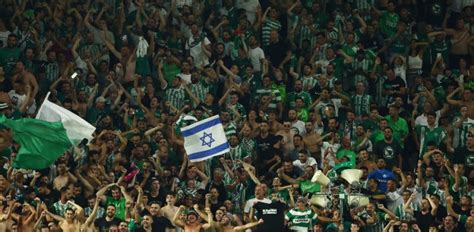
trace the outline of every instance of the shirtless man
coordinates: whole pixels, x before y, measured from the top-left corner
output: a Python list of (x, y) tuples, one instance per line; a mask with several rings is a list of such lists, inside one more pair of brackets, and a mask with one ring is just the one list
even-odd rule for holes
[(185, 209), (185, 206), (181, 205), (178, 210), (174, 216), (172, 222), (176, 225), (180, 227), (184, 228), (184, 232), (200, 232), (202, 228), (203, 229), (208, 230), (211, 226), (210, 222), (212, 222), (212, 218), (213, 218), (212, 214), (209, 208), (204, 209), (206, 212), (208, 217), (208, 223), (204, 224), (201, 224), (200, 222), (198, 213), (193, 210), (188, 211), (186, 217), (185, 221), (181, 220), (180, 216)]
[(276, 135), (280, 135), (283, 137), (284, 143), (284, 148), (285, 154), (287, 154), (292, 150), (294, 149), (293, 138), (295, 134), (294, 130), (291, 130), (291, 122), (287, 121), (286, 121), (284, 122), (283, 123), (283, 129), (277, 132)]
[(233, 226), (232, 223), (233, 221), (229, 214), (224, 214), (220, 223), (217, 223), (216, 230), (218, 232), (233, 232), (244, 231), (248, 229), (252, 228), (264, 222), (262, 218), (258, 221), (249, 223), (244, 225), (238, 226)]
[[(457, 58), (467, 58), (468, 55), (469, 57), (469, 47), (472, 46), (472, 42), (474, 38), (471, 34), (470, 36), (469, 30), (465, 25), (464, 19), (460, 18), (456, 20), (456, 24), (454, 29), (448, 28), (445, 27), (446, 26), (444, 23), (443, 27), (444, 25), (444, 31), (448, 34), (446, 35), (452, 36), (452, 40), (451, 53), (453, 55)], [(454, 60), (458, 62), (460, 61), (458, 60)], [(458, 63), (455, 64), (458, 65)]]
[[(473, 97), (472, 90), (468, 89), (465, 89), (460, 87), (455, 90), (447, 96), (447, 103), (455, 107), (460, 107), (464, 105), (468, 106), (468, 117), (470, 118), (474, 118), (474, 102)], [(462, 96), (461, 95), (461, 100), (457, 100), (451, 99), (459, 92), (461, 92)]]
[(170, 193), (169, 192), (166, 196), (166, 204), (161, 210), (162, 216), (166, 217), (167, 218), (171, 221), (173, 221), (173, 218), (179, 209), (179, 207), (175, 206), (176, 198), (174, 194)]
[(39, 90), (38, 84), (33, 74), (29, 72), (26, 70), (22, 61), (18, 61), (16, 64), (15, 69), (15, 73), (13, 77), (12, 78), (12, 84), (16, 82), (17, 81), (21, 81), (25, 85), (30, 85), (32, 89), (32, 93), (30, 97), (29, 102), (31, 104), (35, 98)]
[(83, 208), (71, 201), (67, 202), (70, 203), (74, 208), (75, 209), (71, 208), (66, 209), (65, 216), (65, 218), (59, 216), (52, 213), (47, 210), (45, 210), (46, 214), (50, 216), (54, 219), (58, 221), (59, 221), (59, 225), (63, 232), (75, 232), (80, 231), (81, 225), (83, 222), (84, 217), (84, 213)]
[(305, 125), (306, 133), (303, 137), (304, 147), (308, 150), (312, 157), (316, 159), (320, 162), (318, 159), (320, 158), (320, 142), (329, 135), (322, 136), (315, 131), (314, 129), (313, 122), (306, 122)]
[(59, 162), (57, 166), (57, 170), (59, 175), (55, 178), (54, 177), (53, 184), (54, 188), (59, 191), (61, 189), (67, 185), (69, 183), (75, 183), (77, 182), (77, 178), (67, 170), (67, 167), (65, 163), (63, 162)]

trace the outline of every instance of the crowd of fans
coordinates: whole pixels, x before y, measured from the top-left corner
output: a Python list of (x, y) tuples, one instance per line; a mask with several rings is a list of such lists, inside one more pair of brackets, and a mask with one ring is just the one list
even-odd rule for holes
[[(0, 0), (0, 112), (7, 117), (15, 119), (34, 116), (49, 91), (49, 100), (75, 113), (97, 127), (94, 138), (73, 148), (61, 157), (48, 169), (36, 171), (12, 168), (12, 163), (19, 148), (6, 128), (1, 131), (0, 186), (0, 231), (190, 231), (259, 231), (363, 231), (370, 232), (393, 231), (474, 231), (474, 63), (474, 15), (473, 0), (106, 0)], [(189, 162), (183, 147), (181, 127), (216, 114), (220, 115), (230, 147), (230, 152), (199, 163)], [(363, 170), (359, 185), (351, 185), (339, 176), (346, 168)], [(332, 180), (327, 187), (310, 181), (317, 169)], [(352, 193), (367, 197), (371, 202), (362, 205), (347, 200)], [(137, 56), (137, 47), (147, 41), (146, 54)], [(310, 199), (323, 195), (328, 199), (325, 205)]]

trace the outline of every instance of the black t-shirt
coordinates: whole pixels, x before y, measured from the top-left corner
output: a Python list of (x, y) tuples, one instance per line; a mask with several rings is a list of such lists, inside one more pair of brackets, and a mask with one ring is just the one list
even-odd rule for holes
[(53, 189), (52, 188), (49, 194), (38, 194), (38, 197), (44, 201), (47, 206), (50, 207), (60, 198), (60, 193), (57, 191)]
[(468, 170), (474, 170), (474, 151), (470, 151), (466, 148), (468, 147), (462, 146), (464, 147), (458, 147), (455, 151), (454, 155), (452, 156), (451, 161), (454, 164), (464, 164), (467, 171)]
[(415, 213), (414, 215), (416, 219), (416, 221), (421, 231), (428, 231), (430, 226), (434, 225), (435, 219), (435, 217), (431, 215), (431, 212), (425, 213), (427, 214), (422, 214), (422, 212), (420, 211), (415, 211)]
[(113, 225), (117, 225), (118, 226), (120, 224), (121, 220), (117, 218), (112, 219), (114, 220), (108, 221), (106, 220), (104, 216), (103, 218), (95, 219), (94, 225), (98, 228), (99, 232), (108, 232), (110, 227)]
[(390, 170), (393, 169), (391, 168), (398, 165), (398, 163), (399, 157), (401, 153), (402, 150), (399, 144), (395, 142), (389, 143), (385, 142), (385, 140), (383, 140), (376, 143), (374, 149), (375, 155), (376, 153), (377, 158), (381, 158), (385, 160), (387, 165), (386, 168)]
[(275, 67), (279, 66), (284, 59), (285, 59), (287, 51), (289, 50), (289, 44), (285, 41), (280, 40), (276, 43), (274, 43), (270, 44), (266, 50), (265, 54), (267, 54), (269, 59), (270, 60), (272, 65)]
[[(388, 79), (385, 80), (383, 84), (384, 91), (385, 90), (398, 91), (402, 87), (406, 87), (405, 82), (401, 78), (397, 76), (396, 78), (392, 80)], [(394, 95), (392, 94), (393, 95), (389, 95), (387, 100), (387, 104), (392, 103), (394, 99)]]
[(285, 212), (288, 208), (287, 205), (279, 201), (275, 201), (269, 204), (259, 202), (254, 205), (256, 215), (258, 219), (263, 219), (264, 223), (258, 226), (257, 231), (262, 232), (271, 232), (284, 231), (285, 229), (284, 220)]
[(166, 196), (165, 192), (161, 190), (161, 187), (157, 196), (153, 196), (152, 197), (151, 192), (147, 194), (146, 194), (148, 198), (148, 202), (155, 202), (159, 204), (159, 205), (163, 207), (165, 204), (166, 200)]
[(260, 160), (268, 160), (274, 157), (274, 150), (273, 146), (275, 139), (276, 139), (274, 135), (269, 134), (264, 138), (260, 136), (262, 135), (259, 135), (256, 139), (257, 149), (257, 153), (259, 157)]
[(157, 232), (165, 232), (166, 228), (174, 228), (170, 220), (165, 217), (159, 216), (153, 216), (153, 218), (152, 231)]

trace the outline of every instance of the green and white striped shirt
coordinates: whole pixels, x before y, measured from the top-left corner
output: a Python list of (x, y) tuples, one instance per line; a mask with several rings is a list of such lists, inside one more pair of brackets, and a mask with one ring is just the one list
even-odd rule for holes
[[(395, 211), (395, 215), (402, 221), (414, 221), (416, 220), (413, 213), (410, 213), (405, 210), (402, 203), (402, 205), (397, 206), (396, 210)], [(414, 211), (419, 211), (420, 209), (419, 205), (413, 202), (411, 202), (409, 208)]]
[(315, 86), (318, 82), (318, 78), (317, 80), (316, 76), (310, 75), (312, 76), (301, 76), (301, 78), (300, 78), (303, 82), (303, 90), (307, 91), (315, 87)]
[(166, 101), (169, 101), (175, 108), (179, 109), (183, 108), (185, 100), (186, 100), (186, 94), (184, 89), (180, 87), (178, 88), (170, 88), (165, 91)]
[(290, 225), (289, 229), (292, 231), (303, 232), (311, 231), (313, 223), (313, 221), (317, 219), (318, 215), (314, 213), (311, 209), (307, 209), (303, 211), (297, 208), (294, 208), (289, 211), (285, 216), (285, 220), (289, 221)]
[[(354, 59), (351, 65), (353, 66), (351, 67), (355, 74), (354, 77), (354, 84), (356, 84), (358, 82), (362, 82), (367, 85), (367, 78), (364, 74), (365, 74), (368, 74), (373, 66), (373, 61), (368, 59), (365, 59), (365, 58), (361, 61), (357, 60), (359, 59)], [(359, 70), (363, 71), (364, 75), (363, 73), (356, 72)]]
[(59, 76), (60, 72), (59, 71), (59, 67), (58, 63), (54, 62), (50, 63), (49, 62), (46, 66), (45, 75), (46, 73), (46, 79), (51, 82), (53, 82), (57, 80)]
[(202, 80), (195, 84), (191, 84), (191, 91), (195, 97), (196, 96), (201, 102), (204, 102), (206, 94), (209, 92), (209, 87), (205, 84), (204, 80)]
[(355, 95), (351, 97), (351, 102), (356, 116), (360, 116), (364, 114), (369, 114), (370, 112), (370, 106), (372, 102), (372, 97), (369, 95), (365, 94), (363, 95)]
[(282, 26), (280, 22), (272, 19), (267, 18), (263, 23), (262, 30), (262, 43), (264, 47), (268, 46), (270, 42), (270, 35), (271, 31), (276, 30), (280, 30)]
[(254, 139), (250, 138), (243, 137), (241, 140), (240, 146), (247, 155), (252, 156), (254, 155), (256, 148), (256, 141)]
[[(469, 133), (469, 129), (473, 127), (474, 127), (474, 119), (468, 118), (462, 122), (462, 123), (460, 128), (455, 128), (454, 131), (454, 137), (453, 139), (454, 147), (462, 147), (466, 145), (467, 138)], [(462, 118), (457, 118), (454, 124), (458, 123), (461, 119)]]
[[(382, 212), (375, 212), (376, 216), (376, 218), (375, 223), (370, 224), (366, 223), (362, 228), (362, 231), (367, 232), (379, 232), (383, 231), (384, 225), (385, 227), (385, 223), (389, 218), (390, 217), (386, 214)], [(369, 217), (370, 217), (368, 213), (364, 211), (358, 216), (366, 222)]]
[(237, 128), (235, 124), (231, 122), (227, 123), (229, 124), (223, 125), (224, 127), (224, 131), (227, 137), (228, 137), (233, 134), (237, 134)]
[(278, 109), (277, 104), (282, 101), (282, 99), (281, 94), (279, 90), (275, 88), (262, 88), (256, 90), (257, 98), (257, 102), (263, 96), (272, 96), (272, 99), (269, 105), (268, 104), (268, 108), (273, 109)]

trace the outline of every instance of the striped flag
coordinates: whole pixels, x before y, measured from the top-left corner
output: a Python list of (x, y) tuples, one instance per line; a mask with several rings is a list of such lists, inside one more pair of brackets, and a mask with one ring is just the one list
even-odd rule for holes
[(208, 118), (185, 127), (181, 128), (181, 131), (184, 138), (184, 147), (186, 151), (191, 162), (197, 162), (201, 161), (229, 152), (229, 146), (224, 130), (223, 126), (218, 115)]

